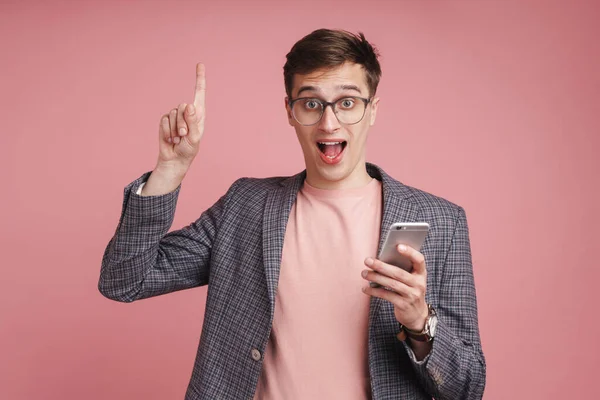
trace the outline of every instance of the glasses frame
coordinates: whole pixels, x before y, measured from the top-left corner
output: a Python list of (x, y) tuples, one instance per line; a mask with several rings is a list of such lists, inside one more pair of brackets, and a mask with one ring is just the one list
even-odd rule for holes
[[(333, 112), (336, 117), (341, 124), (348, 125), (353, 125), (358, 123), (362, 121), (366, 112), (367, 107), (371, 102), (373, 98), (366, 98), (355, 96), (345, 96), (333, 102), (325, 101), (315, 97), (302, 97), (294, 99), (290, 99), (288, 102), (292, 115), (296, 121), (300, 124), (304, 126), (312, 126), (320, 122), (325, 112), (327, 106), (331, 106)], [(353, 123), (345, 123), (340, 121), (335, 108), (336, 103), (347, 98), (359, 99), (363, 101), (365, 105), (363, 112), (363, 114), (359, 120)], [(309, 100), (307, 99), (313, 100), (317, 102), (321, 105), (321, 113), (317, 121), (311, 124), (304, 124), (299, 121), (294, 112), (294, 105), (297, 101), (302, 100)]]

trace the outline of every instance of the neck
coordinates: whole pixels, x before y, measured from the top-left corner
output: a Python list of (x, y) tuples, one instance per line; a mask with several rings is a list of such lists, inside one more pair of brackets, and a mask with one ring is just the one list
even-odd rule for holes
[(350, 174), (338, 180), (329, 180), (317, 173), (312, 169), (307, 168), (307, 172), (306, 181), (309, 185), (319, 189), (333, 190), (350, 189), (362, 187), (368, 184), (372, 178), (367, 171), (365, 162), (359, 162)]

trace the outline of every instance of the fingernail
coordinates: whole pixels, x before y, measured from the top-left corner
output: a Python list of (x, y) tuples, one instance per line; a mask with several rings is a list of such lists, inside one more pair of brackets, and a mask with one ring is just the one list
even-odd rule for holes
[(368, 272), (367, 270), (363, 270), (361, 274), (363, 278), (366, 278), (368, 273)]
[(186, 134), (186, 130), (185, 128), (181, 128), (180, 127), (179, 132), (181, 136), (185, 136)]
[(366, 259), (365, 262), (366, 265), (371, 266), (373, 265), (374, 261), (373, 259), (369, 257), (369, 258)]
[(401, 243), (398, 247), (400, 251), (404, 251), (402, 252), (406, 251), (406, 246), (402, 244)]
[(176, 144), (180, 142), (180, 138), (176, 136), (176, 137), (173, 138), (173, 140)]

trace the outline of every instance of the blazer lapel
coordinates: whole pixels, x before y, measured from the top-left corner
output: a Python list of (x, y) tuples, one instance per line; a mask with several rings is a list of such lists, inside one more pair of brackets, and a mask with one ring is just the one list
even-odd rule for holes
[(297, 198), (297, 194), (304, 181), (307, 171), (303, 171), (290, 177), (282, 182), (280, 187), (268, 193), (263, 216), (263, 256), (268, 293), (271, 307), (271, 318), (273, 318), (275, 307), (275, 298), (279, 277), (284, 238), (291, 208)]
[[(374, 164), (367, 163), (367, 170), (370, 176), (382, 181), (383, 201), (383, 209), (378, 250), (377, 255), (381, 252), (389, 227), (396, 222), (417, 222), (418, 212), (418, 208), (412, 203), (407, 200), (410, 195), (410, 192), (407, 187), (389, 176), (379, 167)], [(385, 300), (377, 297), (371, 297), (369, 319), (369, 326), (373, 328), (376, 315), (381, 305)]]

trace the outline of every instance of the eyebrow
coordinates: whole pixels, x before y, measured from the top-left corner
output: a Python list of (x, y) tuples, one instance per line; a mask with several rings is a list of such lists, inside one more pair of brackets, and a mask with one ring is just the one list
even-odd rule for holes
[[(359, 87), (355, 85), (351, 84), (345, 84), (343, 85), (339, 85), (335, 88), (341, 90), (353, 90), (359, 93), (359, 94), (363, 94), (362, 93)], [(310, 91), (321, 92), (321, 90), (319, 87), (311, 86), (301, 86), (297, 94), (298, 97), (302, 91)]]

